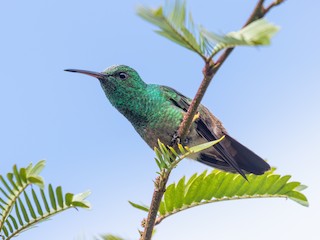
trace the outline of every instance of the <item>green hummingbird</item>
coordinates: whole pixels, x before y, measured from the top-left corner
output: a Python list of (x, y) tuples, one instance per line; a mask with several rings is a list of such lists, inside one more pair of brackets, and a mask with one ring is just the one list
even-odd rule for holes
[[(148, 145), (153, 148), (157, 145), (158, 139), (166, 145), (172, 145), (177, 136), (177, 130), (185, 115), (192, 100), (170, 87), (145, 83), (133, 68), (123, 65), (116, 65), (108, 68), (101, 73), (84, 70), (72, 69), (67, 69), (64, 71), (82, 73), (94, 77), (98, 79), (106, 96), (114, 107), (129, 120), (135, 129)], [(204, 106), (200, 104), (197, 110), (198, 112), (184, 141), (185, 145), (192, 146), (219, 139), (224, 135), (225, 137), (222, 141), (212, 147), (192, 156), (193, 159), (210, 166), (216, 168), (226, 171), (240, 174), (246, 179), (245, 173), (252, 173), (260, 176), (271, 167), (260, 157), (243, 145), (229, 135), (219, 120)]]

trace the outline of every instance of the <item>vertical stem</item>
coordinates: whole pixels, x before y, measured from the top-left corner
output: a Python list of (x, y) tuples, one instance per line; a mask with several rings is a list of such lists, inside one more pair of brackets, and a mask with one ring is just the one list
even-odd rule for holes
[(194, 98), (189, 107), (187, 112), (184, 116), (183, 120), (179, 127), (178, 131), (178, 135), (182, 141), (186, 136), (189, 129), (192, 123), (193, 117), (195, 116), (198, 107), (214, 75), (213, 67), (214, 65), (212, 61), (207, 61), (203, 70), (204, 77), (198, 90)]
[(165, 174), (161, 175), (156, 179), (155, 184), (155, 188), (152, 199), (146, 222), (146, 225), (143, 234), (140, 239), (141, 240), (150, 240), (152, 236), (153, 230), (155, 223), (157, 215), (163, 195), (164, 195), (166, 188), (167, 180), (168, 182), (170, 172), (166, 172)]

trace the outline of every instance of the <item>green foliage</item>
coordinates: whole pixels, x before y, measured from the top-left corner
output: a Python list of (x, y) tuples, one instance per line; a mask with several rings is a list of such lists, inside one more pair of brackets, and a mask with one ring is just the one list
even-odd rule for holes
[(187, 19), (186, 14), (186, 3), (179, 0), (176, 0), (174, 4), (167, 3), (165, 7), (160, 6), (159, 8), (153, 9), (143, 6), (137, 8), (137, 14), (141, 17), (159, 28), (156, 32), (174, 42), (190, 50), (195, 52), (205, 60), (210, 59), (222, 49), (238, 46), (266, 45), (270, 44), (271, 37), (277, 32), (279, 28), (268, 22), (264, 19), (258, 19), (242, 29), (236, 32), (231, 32), (225, 35), (220, 35), (208, 31), (203, 27), (195, 27), (191, 14), (190, 13)]
[[(282, 176), (275, 174), (273, 170), (268, 172), (263, 175), (259, 175), (247, 174), (248, 181), (239, 175), (218, 170), (213, 170), (209, 175), (206, 170), (201, 175), (195, 174), (188, 179), (188, 180), (184, 177), (179, 180), (178, 183), (173, 183), (168, 186), (160, 205), (158, 216), (158, 221), (173, 214), (189, 208), (215, 202), (240, 199), (261, 198), (288, 198), (304, 206), (308, 206), (308, 199), (300, 192), (307, 187), (297, 182), (289, 182), (290, 176), (288, 175)], [(131, 205), (141, 210), (141, 206), (137, 204)], [(149, 209), (145, 206), (143, 206), (145, 211)]]
[(270, 23), (265, 19), (258, 19), (240, 30), (236, 32), (231, 32), (225, 35), (219, 35), (212, 32), (209, 32), (203, 28), (202, 31), (203, 35), (209, 40), (207, 41), (215, 42), (217, 43), (213, 50), (213, 54), (219, 51), (224, 48), (228, 48), (238, 46), (246, 46), (265, 45), (269, 45), (271, 38), (279, 29), (278, 27)]
[(166, 217), (172, 214), (192, 207), (215, 202), (238, 199), (261, 198), (288, 198), (304, 206), (308, 206), (308, 200), (300, 191), (306, 188), (298, 182), (288, 182), (291, 177), (290, 175), (281, 176), (270, 171), (264, 174), (259, 176), (251, 174), (247, 175), (249, 181), (247, 181), (238, 174), (229, 173), (218, 170), (214, 170), (209, 174), (205, 171), (199, 175), (195, 174), (186, 182), (184, 176), (177, 184), (173, 183), (168, 186), (161, 203), (159, 211), (160, 218)]
[(159, 141), (158, 139), (158, 147), (155, 147), (154, 150), (156, 155), (155, 160), (160, 170), (160, 171), (165, 170), (169, 170), (175, 167), (179, 162), (185, 158), (186, 158), (192, 154), (197, 153), (211, 147), (219, 142), (224, 139), (224, 135), (220, 139), (201, 144), (190, 148), (186, 146), (182, 146), (181, 144), (178, 144), (178, 154), (174, 147), (164, 145), (164, 144)]
[[(34, 167), (31, 163), (27, 168), (22, 168), (18, 169), (16, 165), (13, 166), (13, 172), (6, 175), (6, 179), (0, 174), (0, 179), (3, 186), (0, 185), (0, 207), (1, 211), (0, 216), (0, 233), (3, 239), (9, 240), (23, 231), (48, 218), (58, 213), (74, 207), (89, 208), (90, 204), (84, 199), (88, 196), (89, 192), (83, 193), (76, 195), (69, 193), (63, 195), (62, 189), (60, 186), (54, 189), (50, 183), (46, 190), (43, 178), (39, 175), (45, 165), (45, 161), (40, 161)], [(32, 185), (36, 185), (40, 187), (38, 192), (33, 187), (29, 192), (27, 188)]]
[(281, 176), (270, 171), (262, 175), (255, 175), (251, 174), (247, 175), (249, 181), (247, 181), (238, 174), (229, 173), (218, 170), (214, 170), (209, 174), (205, 171), (199, 175), (195, 174), (186, 183), (184, 176), (177, 184), (173, 183), (168, 186), (163, 199), (159, 212), (160, 216), (170, 215), (175, 212), (183, 210), (195, 206), (215, 202), (229, 200), (251, 198), (269, 198), (273, 197), (278, 198), (288, 198), (304, 206), (308, 206), (308, 202), (305, 196), (300, 191), (306, 187), (297, 182), (288, 182), (291, 177), (290, 175)]
[[(147, 21), (155, 25), (161, 29), (155, 32), (184, 47), (197, 53), (203, 57), (206, 52), (210, 51), (210, 46), (206, 41), (203, 35), (195, 28), (191, 14), (190, 13), (187, 20), (186, 13), (186, 6), (185, 2), (175, 1), (174, 5), (167, 2), (165, 7), (160, 6), (160, 7), (156, 9), (152, 9), (144, 6), (137, 8), (138, 15)], [(196, 36), (196, 35), (198, 35), (198, 41)]]
[(145, 205), (142, 205), (134, 203), (130, 201), (128, 201), (130, 205), (140, 210), (147, 212), (149, 211), (149, 207)]

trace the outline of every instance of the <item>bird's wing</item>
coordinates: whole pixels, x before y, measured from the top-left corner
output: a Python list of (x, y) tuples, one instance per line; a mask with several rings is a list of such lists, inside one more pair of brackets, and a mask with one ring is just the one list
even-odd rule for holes
[[(195, 120), (196, 126), (196, 130), (202, 137), (208, 141), (213, 141), (218, 139), (223, 136), (226, 132), (222, 125), (220, 121), (211, 114), (209, 110), (202, 105), (200, 105), (198, 109), (199, 109), (199, 117)], [(219, 143), (214, 146), (215, 150), (219, 153), (219, 157), (210, 155), (210, 156), (205, 155), (204, 159), (199, 160), (206, 164), (228, 171), (237, 172), (246, 178), (244, 173), (235, 160), (230, 154), (227, 150), (223, 139), (223, 141)], [(167, 98), (177, 107), (187, 112), (191, 102), (191, 99), (187, 97), (175, 90), (169, 87), (161, 86), (162, 89)]]
[(161, 90), (164, 94), (166, 98), (170, 101), (177, 107), (181, 109), (186, 112), (187, 112), (188, 109), (192, 100), (189, 98), (188, 98), (179, 92), (174, 89), (170, 87), (164, 86), (160, 86)]

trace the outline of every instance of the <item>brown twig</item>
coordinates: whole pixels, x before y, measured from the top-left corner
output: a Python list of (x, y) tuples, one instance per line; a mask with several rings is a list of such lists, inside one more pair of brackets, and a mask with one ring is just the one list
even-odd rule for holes
[(166, 189), (166, 185), (169, 178), (170, 171), (169, 173), (168, 171), (163, 174), (162, 174), (158, 177), (157, 178), (155, 182), (155, 188), (152, 199), (152, 202), (149, 210), (147, 219), (146, 219), (144, 231), (140, 239), (143, 240), (147, 240), (151, 239), (154, 227), (161, 201), (162, 198)]
[[(188, 132), (199, 105), (210, 83), (214, 76), (228, 57), (234, 48), (228, 48), (222, 53), (216, 62), (213, 62), (212, 58), (213, 56), (208, 57), (205, 61), (205, 65), (203, 71), (204, 76), (200, 86), (185, 115), (180, 125), (178, 130), (178, 134), (179, 138), (183, 141)], [(152, 199), (148, 216), (145, 224), (144, 231), (140, 239), (141, 240), (150, 240), (152, 236), (153, 229), (156, 222), (157, 213), (164, 193), (166, 188), (166, 184), (168, 180), (170, 171), (166, 173), (166, 177), (160, 175), (156, 180), (155, 184), (155, 188)], [(285, 0), (277, 0), (269, 5), (265, 9), (263, 5), (265, 0), (259, 0), (254, 9), (252, 13), (246, 22), (243, 27), (260, 18), (264, 17), (273, 7), (278, 5)]]
[(272, 8), (284, 2), (286, 0), (276, 0), (276, 1), (271, 3), (270, 5), (263, 9), (263, 13), (264, 15), (269, 12)]
[(181, 140), (185, 138), (192, 122), (193, 118), (195, 115), (198, 107), (207, 89), (214, 74), (213, 69), (214, 64), (213, 61), (208, 61), (210, 62), (206, 62), (203, 72), (204, 77), (198, 90), (195, 97), (191, 103), (186, 114), (185, 115), (182, 122), (179, 127), (178, 134), (178, 135)]

